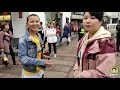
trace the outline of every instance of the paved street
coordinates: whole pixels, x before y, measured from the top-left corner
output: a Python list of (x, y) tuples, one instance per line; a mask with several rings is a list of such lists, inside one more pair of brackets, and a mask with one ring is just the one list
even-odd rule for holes
[[(60, 46), (58, 46), (57, 53), (57, 57), (55, 58), (51, 57), (52, 63), (53, 61), (53, 66), (49, 68), (46, 68), (45, 74), (45, 78), (66, 78), (71, 77), (72, 73), (71, 75), (72, 71), (71, 73), (74, 64), (75, 62), (76, 50), (77, 42), (77, 38), (73, 35), (72, 41), (69, 45), (68, 47), (66, 44), (65, 39), (63, 39), (64, 44), (63, 44)], [(11, 70), (7, 69), (8, 70), (4, 69), (4, 65), (0, 65), (0, 78), (21, 78), (21, 65), (16, 66), (14, 67), (11, 65), (9, 65), (13, 68), (9, 69)], [(11, 64), (12, 64), (11, 56), (10, 58), (9, 56), (10, 60), (9, 59), (10, 63)], [(16, 56), (17, 61), (18, 61), (18, 57)], [(20, 63), (19, 61), (18, 63)]]
[[(57, 56), (56, 58), (52, 57), (51, 59), (53, 63), (53, 64), (50, 68), (46, 68), (45, 73), (45, 78), (72, 78), (73, 73), (72, 68), (73, 70), (73, 66), (75, 63), (76, 57), (76, 53), (77, 39), (75, 36), (72, 40), (72, 41), (69, 46), (66, 46), (66, 44), (64, 44), (60, 46), (58, 46), (57, 52)], [(0, 78), (21, 78), (21, 65), (13, 67), (12, 65), (12, 68), (9, 70), (5, 70), (3, 65), (0, 65)], [(116, 57), (117, 63), (117, 65), (119, 68), (120, 71), (120, 54), (119, 52), (119, 57)], [(120, 79), (120, 73), (119, 71), (119, 76), (118, 76)], [(18, 56), (17, 59), (18, 61)], [(53, 55), (53, 52), (52, 53)]]

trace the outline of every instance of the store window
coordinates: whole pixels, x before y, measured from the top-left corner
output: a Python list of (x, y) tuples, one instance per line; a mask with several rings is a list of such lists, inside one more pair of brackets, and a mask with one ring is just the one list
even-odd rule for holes
[(118, 22), (118, 18), (113, 18), (112, 21), (112, 23), (117, 23)]

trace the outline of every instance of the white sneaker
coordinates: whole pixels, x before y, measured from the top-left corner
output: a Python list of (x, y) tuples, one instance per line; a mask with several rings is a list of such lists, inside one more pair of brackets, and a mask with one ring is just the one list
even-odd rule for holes
[(56, 57), (56, 54), (54, 54), (54, 57)]

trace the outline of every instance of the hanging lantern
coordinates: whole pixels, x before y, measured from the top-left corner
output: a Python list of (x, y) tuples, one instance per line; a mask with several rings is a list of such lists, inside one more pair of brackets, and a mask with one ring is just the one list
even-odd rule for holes
[(19, 12), (19, 18), (22, 18), (23, 17), (23, 13), (21, 12)]

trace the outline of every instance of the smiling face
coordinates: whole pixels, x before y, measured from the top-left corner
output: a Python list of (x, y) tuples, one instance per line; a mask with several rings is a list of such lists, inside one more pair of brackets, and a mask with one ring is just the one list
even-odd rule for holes
[(10, 27), (8, 22), (2, 22), (1, 25), (1, 29), (3, 30), (6, 29), (4, 30), (9, 30)]
[(40, 24), (40, 20), (38, 16), (29, 16), (26, 24), (30, 31), (33, 32), (37, 32), (39, 30)]
[(89, 12), (85, 12), (83, 20), (83, 26), (85, 29), (87, 31), (91, 33), (95, 33), (100, 27), (102, 23), (102, 21), (99, 21), (96, 17), (91, 15)]

